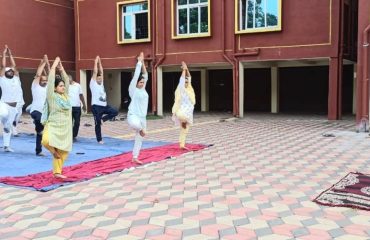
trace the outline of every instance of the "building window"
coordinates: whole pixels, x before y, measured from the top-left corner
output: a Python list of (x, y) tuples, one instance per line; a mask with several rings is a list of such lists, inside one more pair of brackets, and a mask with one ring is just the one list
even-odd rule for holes
[(173, 34), (173, 38), (203, 37), (210, 36), (210, 0), (172, 0), (172, 13), (173, 17), (172, 21), (176, 23), (172, 30)]
[(146, 42), (150, 41), (150, 0), (130, 0), (117, 3), (117, 27), (118, 25), (117, 34), (117, 39), (118, 43)]
[(281, 0), (235, 0), (236, 8), (236, 19), (235, 23), (236, 27), (236, 33), (260, 32), (273, 31), (281, 31)]

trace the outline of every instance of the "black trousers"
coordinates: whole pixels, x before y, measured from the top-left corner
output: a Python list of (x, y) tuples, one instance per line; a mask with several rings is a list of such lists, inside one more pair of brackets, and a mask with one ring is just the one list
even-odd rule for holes
[(42, 132), (43, 134), (44, 127), (41, 123), (41, 117), (42, 113), (38, 111), (33, 111), (31, 114), (31, 116), (34, 121), (33, 121), (35, 126), (36, 136), (36, 154), (39, 154), (41, 151), (42, 153), (42, 147), (41, 143), (42, 139)]
[(81, 114), (81, 107), (72, 107), (72, 117), (73, 133), (73, 138), (76, 138), (78, 134), (79, 130)]
[(106, 121), (112, 119), (118, 115), (118, 111), (110, 106), (108, 105), (106, 106), (92, 105), (92, 111), (94, 116), (95, 124), (95, 128), (96, 138), (98, 142), (102, 141), (101, 130), (101, 121), (105, 122)]

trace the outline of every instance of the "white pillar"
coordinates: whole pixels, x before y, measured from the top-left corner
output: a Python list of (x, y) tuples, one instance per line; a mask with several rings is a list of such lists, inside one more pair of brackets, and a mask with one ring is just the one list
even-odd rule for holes
[(278, 113), (279, 111), (279, 85), (278, 72), (278, 68), (276, 67), (271, 67), (271, 113)]
[(239, 64), (239, 117), (243, 117), (244, 115), (244, 67), (242, 63), (240, 61)]
[(208, 75), (208, 71), (205, 69), (201, 69), (201, 110), (202, 112), (209, 111), (209, 92)]
[(159, 116), (163, 116), (163, 69), (162, 67), (158, 67), (157, 70), (157, 115)]
[(121, 90), (121, 71), (119, 70), (108, 70), (104, 71), (104, 84), (107, 95), (107, 100), (109, 105), (117, 109), (120, 109), (122, 103)]
[(87, 90), (88, 88), (87, 83), (88, 85), (87, 80), (86, 70), (80, 70), (79, 73), (80, 84), (83, 94), (86, 105), (88, 106), (89, 104), (87, 100)]
[(352, 114), (356, 114), (356, 89), (357, 83), (356, 85), (357, 81), (357, 64), (354, 64), (353, 82), (353, 97), (352, 104), (353, 102), (352, 107)]

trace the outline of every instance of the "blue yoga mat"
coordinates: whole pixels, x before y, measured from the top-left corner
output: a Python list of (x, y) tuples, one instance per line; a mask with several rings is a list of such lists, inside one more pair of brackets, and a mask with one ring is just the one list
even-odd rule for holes
[[(3, 147), (2, 137), (0, 134), (0, 159), (1, 163), (0, 168), (0, 177), (13, 176), (23, 176), (52, 170), (52, 157), (47, 149), (43, 148), (43, 152), (47, 156), (41, 157), (35, 155), (35, 136), (23, 134), (18, 137), (12, 137), (11, 148), (16, 152), (8, 153), (3, 152)], [(108, 157), (127, 152), (131, 152), (133, 148), (134, 142), (133, 140), (126, 140), (104, 137), (105, 144), (103, 145), (97, 143), (95, 138), (78, 138), (78, 141), (73, 144), (73, 148), (69, 155), (69, 156), (64, 165), (65, 166), (69, 166), (85, 162)], [(145, 141), (143, 143), (142, 149), (166, 145), (169, 142)]]

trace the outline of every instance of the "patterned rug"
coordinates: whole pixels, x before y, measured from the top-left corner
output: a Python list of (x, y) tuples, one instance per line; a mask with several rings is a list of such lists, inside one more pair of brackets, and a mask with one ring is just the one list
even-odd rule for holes
[(360, 209), (365, 210), (370, 210), (370, 175), (366, 175), (361, 173), (355, 172), (356, 173), (351, 172), (337, 183), (322, 193), (315, 199), (313, 201), (319, 204), (328, 206), (343, 207), (347, 207)]

